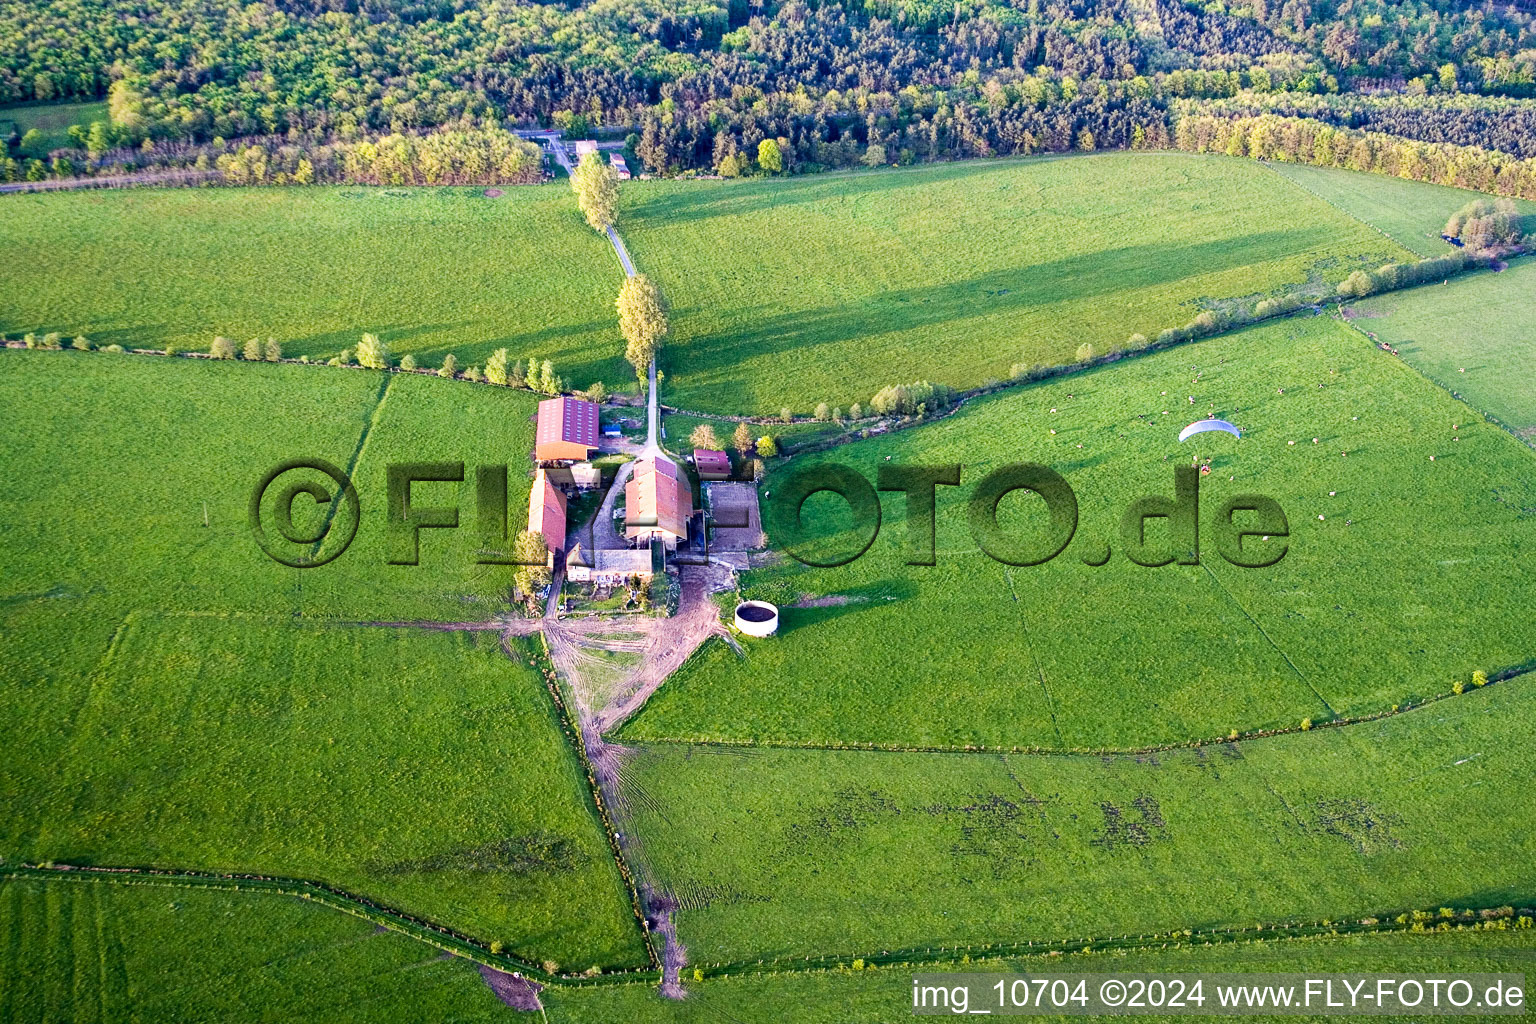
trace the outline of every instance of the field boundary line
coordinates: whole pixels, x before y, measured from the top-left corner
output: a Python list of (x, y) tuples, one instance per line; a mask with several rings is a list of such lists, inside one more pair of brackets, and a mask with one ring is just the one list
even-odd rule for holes
[[(693, 965), (704, 978), (726, 978), (733, 975), (800, 974), (849, 970), (854, 958), (872, 965), (899, 966), (983, 962), (1032, 956), (1051, 957), (1107, 951), (1125, 951), (1306, 940), (1352, 934), (1448, 934), (1454, 931), (1531, 929), (1536, 912), (1524, 897), (1515, 904), (1464, 908), (1447, 919), (1439, 909), (1456, 901), (1436, 901), (1436, 910), (1409, 908), (1396, 913), (1382, 912), (1350, 921), (1318, 920), (1150, 932), (1094, 937), (911, 947), (865, 954), (787, 956)], [(352, 894), (317, 883), (274, 877), (119, 867), (0, 865), (0, 880), (136, 885), (260, 893), (302, 899), (360, 918), (478, 964), (509, 973), (508, 967), (555, 988), (587, 988), (659, 982), (661, 972), (652, 968), (619, 970), (591, 977), (554, 974), (505, 954), (493, 954), (475, 941), (451, 931), (378, 906)]]
[[(21, 863), (0, 865), (0, 884), (10, 880), (62, 881), (203, 889), (285, 896), (310, 901), (337, 911), (346, 913), (468, 960), (507, 973), (517, 972), (544, 983), (559, 985), (589, 985), (595, 982), (576, 976), (552, 974), (539, 965), (507, 954), (492, 953), (488, 945), (444, 926), (386, 907), (355, 893), (313, 881), (278, 876), (135, 867)], [(660, 976), (654, 969), (634, 968), (614, 970), (596, 977), (610, 979)]]
[(1239, 609), (1250, 623), (1276, 652), (1280, 655), (1287, 665), (1323, 705), (1331, 717), (1337, 717), (1338, 713), (1282, 648), (1273, 639), (1264, 628), (1231, 592), (1210, 567), (1209, 561), (1200, 561), (1207, 575), (1216, 585), (1233, 605)]
[[(1411, 361), (1398, 356), (1399, 360), (1410, 370), (1432, 386), (1446, 393), (1449, 397), (1465, 406), (1468, 410), (1503, 430), (1528, 449), (1536, 450), (1536, 439), (1526, 440), (1517, 430), (1498, 416), (1475, 405), (1454, 388), (1434, 376)], [(1379, 350), (1381, 343), (1355, 321), (1340, 315), (1339, 319), (1375, 349)], [(1515, 257), (1519, 259), (1536, 259), (1536, 257)], [(1415, 287), (1429, 287), (1428, 283)]]
[[(1419, 258), (1432, 258), (1423, 256), (1418, 252), (1380, 226), (1371, 223), (1344, 208), (1306, 185), (1287, 176), (1274, 167), (1272, 161), (1260, 160), (1256, 161), (1271, 173), (1307, 193), (1344, 216), (1380, 234), (1399, 247)], [(1314, 166), (1297, 162), (1293, 166)]]
[(1303, 727), (1299, 725), (1241, 733), (1238, 737), (1216, 736), (1138, 747), (1069, 748), (1059, 749), (1041, 747), (978, 744), (964, 745), (914, 745), (868, 742), (830, 742), (670, 737), (619, 737), (616, 741), (632, 746), (684, 746), (903, 754), (939, 754), (956, 755), (997, 754), (1054, 757), (1095, 757), (1136, 756), (1235, 744), (1301, 733), (1366, 724), (1421, 710), (1445, 700), (1471, 695), (1496, 684), (1513, 681), (1536, 672), (1536, 656), (1522, 663), (1488, 674), (1486, 686), (1479, 688), (1468, 686), (1461, 695), (1453, 692), (1438, 693), (1370, 714), (1338, 717)]

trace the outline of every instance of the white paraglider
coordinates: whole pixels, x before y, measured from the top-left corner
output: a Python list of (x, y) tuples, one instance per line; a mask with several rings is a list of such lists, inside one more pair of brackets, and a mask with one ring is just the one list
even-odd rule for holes
[(1240, 438), (1241, 434), (1236, 426), (1227, 421), (1219, 419), (1203, 419), (1190, 424), (1181, 431), (1178, 438), (1181, 443), (1188, 438), (1200, 433), (1212, 431), (1223, 431)]

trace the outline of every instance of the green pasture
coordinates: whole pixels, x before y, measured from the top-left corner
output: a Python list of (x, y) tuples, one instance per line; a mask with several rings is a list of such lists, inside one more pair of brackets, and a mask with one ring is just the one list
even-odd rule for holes
[[(0, 445), (11, 486), (0, 500), (0, 741), (11, 753), (11, 768), (0, 775), (0, 857), (285, 874), (335, 884), (537, 959), (632, 964), (644, 958), (628, 901), (576, 761), (539, 676), (502, 653), (498, 635), (384, 628), (389, 621), (482, 621), (506, 610), (511, 568), (479, 565), (474, 466), (507, 462), (510, 516), (519, 523), (526, 500), (533, 400), (524, 393), (412, 375), (93, 353), (0, 351), (0, 407), (11, 425)], [(285, 459), (316, 456), (353, 471), (363, 511), (355, 543), (332, 563), (312, 570), (280, 566), (257, 549), (247, 518), (249, 496), (263, 473)], [(387, 466), (393, 462), (465, 461), (467, 481), (413, 486), (412, 507), (459, 507), (460, 530), (422, 530), (419, 565), (391, 565), (384, 521)], [(309, 525), (320, 513), (315, 501), (300, 494), (294, 524)]]
[[(498, 1002), (473, 965), (326, 908), (268, 895), (59, 881), (0, 883), (0, 931), (8, 937), (8, 984), (0, 988), (0, 1015), (19, 1024), (58, 1021), (99, 1024), (111, 1021), (337, 1022), (389, 1020), (407, 1024), (506, 1020), (511, 1012)], [(1044, 958), (1028, 957), (922, 968), (927, 974), (953, 971), (1164, 972), (1529, 972), (1533, 943), (1531, 931), (1453, 931), (1421, 934), (1392, 933)], [(910, 971), (893, 968), (717, 977), (688, 985), (683, 1001), (662, 1000), (653, 984), (564, 987), (541, 993), (547, 1019), (558, 1024), (601, 1024), (704, 1021), (779, 1022), (789, 1012), (802, 1024), (876, 1024), (908, 1012)]]
[(5, 984), (0, 985), (0, 1018), (19, 1024), (109, 1024), (180, 1021), (263, 1022), (470, 1022), (503, 1020), (508, 1012), (467, 962), (443, 957), (437, 949), (340, 913), (296, 899), (260, 894), (90, 883), (13, 881), (0, 884), (0, 932), (5, 938)]
[[(955, 971), (1002, 974), (1251, 972), (1256, 973), (1307, 973), (1530, 972), (1536, 940), (1529, 930), (1435, 934), (1398, 933), (1210, 946), (1194, 946), (1133, 952), (1052, 957), (1016, 957), (943, 967), (850, 969), (764, 975), (739, 974), (688, 985), (688, 997), (680, 1002), (664, 1000), (651, 987), (564, 989), (547, 994), (549, 1020), (561, 1024), (648, 1024), (732, 1021), (741, 1024), (776, 1024), (790, 1013), (796, 1024), (887, 1024), (910, 1015), (913, 974)], [(1139, 1019), (1155, 1023), (1188, 1019), (1147, 1014)], [(1322, 1016), (1299, 1016), (1291, 1019), (1317, 1021), (1338, 1019)], [(1385, 1016), (1377, 1020), (1423, 1019)], [(1078, 1017), (1082, 1020), (1124, 1019)]]
[(1118, 153), (1069, 158), (987, 161), (781, 180), (639, 183), (625, 187), (622, 230), (640, 269), (657, 277), (673, 304), (673, 326), (662, 361), (669, 376), (665, 401), (684, 410), (776, 414), (785, 405), (804, 415), (820, 401), (846, 409), (886, 385), (924, 378), (962, 388), (1008, 377), (1013, 364), (1070, 362), (1085, 341), (1105, 351), (1137, 332), (1150, 336), (1193, 320), (1204, 302), (1268, 292), (1318, 279), (1336, 282), (1356, 268), (1410, 258), (1405, 248), (1251, 161), (1172, 154)]
[(1405, 360), (1479, 409), (1494, 416), (1530, 442), (1536, 444), (1536, 332), (1531, 315), (1536, 286), (1536, 262), (1528, 258), (1514, 262), (1503, 272), (1482, 271), (1439, 286), (1429, 286), (1372, 297), (1357, 304), (1358, 327), (1395, 346)]
[[(1295, 318), (975, 401), (947, 419), (855, 443), (777, 467), (765, 485), (767, 526), (774, 531), (774, 498), (796, 467), (840, 463), (873, 481), (885, 466), (962, 464), (962, 487), (940, 487), (935, 566), (907, 565), (906, 499), (885, 493), (879, 536), (863, 556), (838, 569), (809, 568), (788, 558), (743, 576), (743, 592), (782, 606), (779, 636), (745, 643), (741, 657), (718, 641), (703, 649), (619, 732), (622, 738), (1126, 750), (1374, 713), (1451, 690), (1455, 682), (1531, 663), (1529, 620), (1535, 584), (1526, 568), (1536, 549), (1536, 478), (1529, 449), (1336, 319)], [(1077, 532), (1061, 555), (1044, 565), (1011, 566), (982, 555), (969, 531), (965, 503), (987, 472), (1020, 461), (1041, 463), (1061, 473), (1077, 494)], [(1120, 518), (1140, 495), (1173, 496), (1175, 466), (1212, 460), (1200, 487), (1201, 564), (1149, 568), (1126, 559)], [(1239, 568), (1218, 554), (1216, 517), (1224, 500), (1248, 492), (1275, 498), (1289, 521), (1288, 553), (1271, 568)], [(1048, 524), (1040, 499), (1025, 492), (1003, 499), (999, 519), (1023, 538), (1043, 538)], [(1212, 432), (1179, 444), (1180, 428), (1207, 415), (1235, 421), (1244, 437)], [(842, 499), (819, 494), (805, 513), (831, 530), (848, 519)], [(1154, 548), (1167, 548), (1167, 530), (1154, 519), (1147, 532)], [(1244, 550), (1276, 551), (1254, 536)]]
[[(1376, 174), (1271, 161), (1264, 166), (1351, 216), (1371, 225), (1388, 235), (1396, 242), (1421, 257), (1436, 257), (1455, 251), (1440, 236), (1450, 213), (1482, 195), (1465, 189), (1431, 184)], [(1517, 199), (1518, 204), (1526, 215), (1536, 214), (1536, 203)]]
[(170, 189), (8, 196), (0, 222), (0, 248), (7, 256), (7, 286), (0, 295), (0, 332), (83, 332), (99, 344), (206, 351), (214, 336), (277, 338), (287, 355), (327, 358), (356, 345), (361, 332), (372, 331), (390, 344), (397, 359), (407, 351), (434, 368), (450, 350), (462, 366), (483, 362), (495, 348), (507, 347), (513, 358), (551, 359), (572, 388), (601, 379), (612, 385), (634, 377), (622, 356), (613, 303), (623, 275), (610, 246), (582, 222), (569, 188), (512, 187), (495, 199), (474, 188), (388, 189), (359, 187)]
[(628, 803), (656, 885), (677, 900), (679, 934), (695, 963), (725, 963), (797, 955), (853, 957), (946, 945), (1051, 941), (1281, 922), (1355, 919), (1422, 906), (1495, 906), (1527, 900), (1536, 885), (1536, 842), (1526, 824), (1535, 774), (1525, 741), (1536, 715), (1535, 680), (1522, 677), (1370, 723), (1144, 755), (945, 754), (641, 745), (625, 768)]

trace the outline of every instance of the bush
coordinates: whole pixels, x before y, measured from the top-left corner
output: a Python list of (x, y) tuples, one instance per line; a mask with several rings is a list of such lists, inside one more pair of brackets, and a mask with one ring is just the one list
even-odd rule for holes
[(789, 407), (783, 407), (780, 411), (780, 419), (785, 423), (793, 423), (793, 413)]
[(1472, 682), (1474, 687), (1480, 688), (1487, 685), (1488, 679), (1486, 672), (1482, 670), (1475, 670), (1472, 676)]
[(849, 412), (850, 419), (855, 420), (863, 419), (864, 413), (863, 409), (860, 403), (856, 402), (851, 405)]
[(482, 372), (478, 366), (472, 365), (463, 373), (463, 379), (473, 382), (480, 382), (482, 379)]
[(1093, 359), (1097, 354), (1094, 346), (1090, 343), (1085, 342), (1076, 349), (1075, 356), (1077, 362), (1087, 362)]
[(71, 348), (80, 351), (90, 351), (93, 347), (92, 343), (83, 335), (78, 335), (71, 341)]
[(490, 943), (489, 950), (493, 955), (501, 955), (505, 947), (503, 942), (500, 940), (494, 940)]
[(399, 365), (402, 370), (413, 371), (417, 369), (417, 361), (412, 354), (407, 353), (401, 360)]
[(336, 358), (336, 365), (343, 366), (348, 366), (353, 365), (354, 353), (354, 349), (347, 348), (342, 350)]
[(242, 358), (247, 361), (261, 361), (263, 358), (263, 346), (260, 338), (251, 338), (245, 343), (242, 353)]
[(1184, 339), (1184, 332), (1177, 328), (1166, 328), (1159, 333), (1157, 340), (1159, 344), (1174, 344)]
[(217, 335), (210, 347), (209, 354), (211, 358), (221, 360), (232, 360), (236, 358), (236, 347), (232, 339)]
[(756, 446), (756, 450), (758, 455), (764, 458), (773, 457), (778, 454), (778, 449), (775, 441), (771, 436), (765, 435), (758, 439)]
[(280, 343), (274, 338), (269, 337), (266, 341), (263, 350), (264, 359), (268, 362), (279, 362), (282, 358), (282, 351)]
[(1467, 685), (1461, 680), (1457, 680), (1453, 682), (1452, 690), (1455, 695), (1460, 695), (1464, 693)]
[(25, 346), (28, 350), (40, 348), (40, 340), (36, 334), (29, 332), (22, 339)]
[(44, 335), (41, 346), (45, 349), (57, 350), (62, 348), (62, 335), (58, 332), (50, 332)]
[(100, 350), (109, 353), (122, 353), (125, 351), (122, 345), (116, 344), (111, 344)]
[(1374, 278), (1368, 272), (1361, 270), (1355, 270), (1338, 287), (1337, 292), (1340, 297), (1363, 297), (1369, 295), (1376, 290)]
[(1311, 717), (1306, 717), (1301, 720), (1300, 727), (1302, 731), (1310, 731), (1313, 724)]
[(814, 419), (820, 422), (825, 422), (831, 419), (831, 411), (827, 403), (821, 401), (815, 408), (813, 413)]
[(485, 378), (491, 383), (504, 386), (508, 384), (508, 349), (500, 348), (493, 352), (487, 361), (485, 369)]
[(702, 969), (696, 966), (693, 970), (693, 978), (695, 982), (704, 982), (704, 975)]
[(1126, 347), (1132, 350), (1137, 350), (1145, 348), (1149, 342), (1148, 338), (1144, 334), (1138, 333), (1133, 333), (1128, 339)]
[(453, 378), (457, 372), (457, 363), (456, 356), (452, 353), (448, 353), (444, 358), (443, 363), (437, 374), (443, 378)]
[(164, 355), (168, 357), (173, 357), (179, 355), (180, 349), (173, 344), (167, 343), (163, 351)]
[(366, 368), (378, 370), (387, 369), (391, 363), (391, 358), (387, 343), (383, 342), (375, 333), (364, 333), (357, 348), (357, 358), (360, 365)]

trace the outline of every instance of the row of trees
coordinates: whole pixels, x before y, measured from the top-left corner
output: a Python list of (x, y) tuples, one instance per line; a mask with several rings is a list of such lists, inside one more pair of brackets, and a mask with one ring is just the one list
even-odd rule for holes
[(1173, 135), (1177, 148), (1191, 152), (1216, 153), (1371, 172), (1520, 198), (1536, 199), (1536, 158), (1524, 159), (1477, 147), (1419, 142), (1378, 133), (1339, 128), (1313, 119), (1265, 115), (1231, 118), (1199, 114), (1179, 118)]

